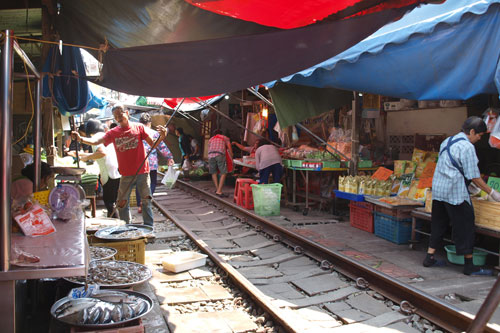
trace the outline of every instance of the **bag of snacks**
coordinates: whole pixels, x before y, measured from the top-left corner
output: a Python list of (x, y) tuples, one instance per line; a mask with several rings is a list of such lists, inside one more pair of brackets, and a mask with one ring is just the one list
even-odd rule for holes
[(414, 173), (417, 165), (415, 162), (411, 161), (407, 161), (406, 164), (405, 171), (404, 169), (404, 174), (407, 174)]
[(412, 163), (413, 161), (417, 165), (425, 160), (427, 153), (426, 151), (419, 149), (415, 148), (413, 152), (412, 159)]
[(407, 197), (409, 192), (410, 188), (413, 178), (414, 174), (412, 173), (408, 173), (410, 174), (405, 174), (401, 176), (401, 184), (397, 195), (401, 197)]
[(406, 163), (408, 161), (402, 160), (395, 160), (394, 163), (394, 174), (396, 177), (400, 177), (403, 173), (404, 174)]

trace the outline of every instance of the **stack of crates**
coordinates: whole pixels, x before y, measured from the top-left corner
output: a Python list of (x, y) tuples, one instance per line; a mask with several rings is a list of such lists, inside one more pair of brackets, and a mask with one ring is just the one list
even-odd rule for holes
[(350, 225), (356, 228), (372, 233), (374, 232), (373, 204), (366, 202), (361, 202), (351, 201), (349, 205), (350, 207)]
[(376, 236), (383, 238), (397, 244), (407, 244), (411, 238), (412, 224), (411, 209), (391, 209), (380, 206), (376, 206), (376, 210), (374, 214), (374, 232)]

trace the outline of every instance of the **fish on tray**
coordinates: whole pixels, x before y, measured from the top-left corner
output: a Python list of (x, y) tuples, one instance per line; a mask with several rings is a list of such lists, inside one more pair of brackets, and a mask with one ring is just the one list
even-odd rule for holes
[(93, 325), (117, 323), (137, 317), (145, 313), (149, 308), (149, 303), (145, 300), (137, 296), (117, 291), (104, 291), (87, 298), (73, 299), (64, 303), (55, 310), (55, 317), (60, 320), (70, 324), (86, 325)]

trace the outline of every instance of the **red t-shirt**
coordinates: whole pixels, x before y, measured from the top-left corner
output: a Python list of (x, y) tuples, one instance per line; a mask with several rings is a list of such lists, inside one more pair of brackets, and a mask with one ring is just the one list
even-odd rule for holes
[[(104, 145), (114, 144), (118, 162), (118, 167), (119, 171), (122, 176), (133, 176), (145, 158), (146, 154), (142, 140), (145, 140), (149, 136), (146, 132), (143, 124), (129, 122), (129, 128), (122, 128), (121, 126), (117, 126), (104, 134)], [(147, 159), (137, 174), (149, 173), (150, 170), (148, 161)]]

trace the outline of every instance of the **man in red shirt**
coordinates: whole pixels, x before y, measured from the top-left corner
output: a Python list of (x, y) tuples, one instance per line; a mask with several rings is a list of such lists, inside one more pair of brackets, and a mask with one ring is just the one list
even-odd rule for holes
[(153, 226), (153, 214), (151, 206), (151, 198), (149, 172), (149, 164), (146, 158), (147, 153), (142, 142), (144, 140), (154, 149), (166, 137), (168, 130), (161, 126), (157, 127), (160, 136), (156, 144), (145, 129), (144, 124), (129, 122), (129, 111), (125, 110), (123, 106), (115, 106), (112, 110), (114, 118), (119, 125), (108, 131), (99, 139), (81, 137), (77, 131), (72, 133), (77, 139), (83, 143), (91, 145), (96, 145), (103, 144), (107, 146), (111, 143), (114, 145), (117, 157), (119, 171), (122, 176), (119, 185), (117, 205), (119, 209), (120, 220), (121, 219), (129, 223), (130, 219), (129, 200), (132, 189), (136, 186), (143, 200), (141, 204), (144, 224)]

